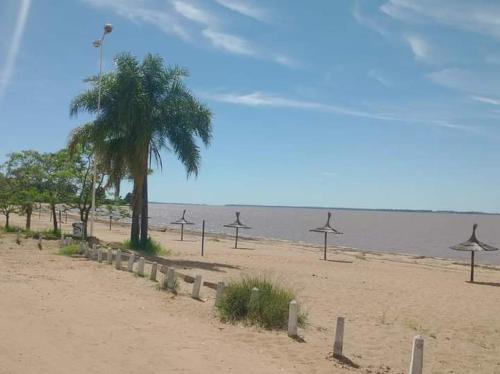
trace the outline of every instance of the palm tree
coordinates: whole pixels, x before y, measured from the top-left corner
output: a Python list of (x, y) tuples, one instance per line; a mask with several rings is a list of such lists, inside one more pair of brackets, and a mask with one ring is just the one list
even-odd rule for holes
[(101, 111), (97, 114), (98, 77), (92, 77), (87, 80), (92, 87), (72, 100), (70, 113), (73, 117), (82, 111), (98, 115), (94, 122), (81, 126), (73, 131), (69, 145), (70, 149), (78, 144), (87, 143), (94, 147), (98, 160), (108, 175), (111, 183), (118, 185), (123, 177), (128, 175), (133, 182), (131, 241), (133, 245), (144, 247), (148, 238), (148, 177), (153, 161), (162, 169), (161, 151), (166, 150), (174, 152), (185, 167), (188, 176), (198, 174), (201, 160), (200, 156), (199, 139), (207, 147), (210, 143), (212, 132), (210, 110), (193, 96), (183, 83), (183, 79), (188, 75), (187, 71), (178, 67), (166, 67), (161, 57), (148, 54), (141, 63), (129, 53), (117, 55), (115, 61), (117, 70), (103, 76), (102, 83)]

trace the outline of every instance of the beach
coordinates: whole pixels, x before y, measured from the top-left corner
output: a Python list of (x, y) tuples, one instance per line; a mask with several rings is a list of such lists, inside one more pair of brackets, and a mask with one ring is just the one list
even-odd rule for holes
[[(328, 254), (329, 261), (322, 261), (322, 250), (317, 247), (282, 241), (241, 239), (239, 249), (233, 249), (234, 239), (213, 235), (206, 237), (205, 256), (200, 256), (200, 234), (185, 232), (184, 241), (179, 241), (179, 231), (164, 232), (152, 231), (151, 236), (169, 250), (168, 263), (182, 273), (194, 276), (200, 273), (209, 282), (229, 281), (247, 274), (269, 277), (294, 290), (301, 310), (307, 314), (307, 325), (298, 331), (303, 341), (290, 339), (284, 331), (268, 331), (255, 327), (226, 324), (219, 321), (214, 308), (215, 291), (202, 287), (202, 302), (190, 298), (192, 285), (181, 281), (178, 295), (159, 290), (156, 283), (87, 259), (57, 256), (60, 241), (44, 241), (42, 250), (37, 249), (37, 240), (23, 239), (21, 245), (15, 244), (15, 234), (2, 234), (0, 241), (0, 333), (4, 338), (0, 344), (0, 373), (135, 373), (145, 371), (200, 373), (408, 373), (413, 337), (420, 334), (424, 339), (424, 373), (477, 373), (500, 374), (500, 269), (493, 267), (476, 267), (476, 284), (468, 284), (469, 267), (452, 261), (414, 256), (331, 249)], [(331, 358), (337, 316), (345, 316), (344, 354), (353, 364), (342, 363)], [(106, 242), (121, 242), (128, 238), (128, 226), (115, 224), (111, 231), (105, 221), (96, 225), (97, 238)], [(33, 228), (50, 228), (49, 217), (43, 214), (41, 220), (34, 216)], [(13, 216), (10, 224), (22, 226), (25, 217)], [(69, 222), (62, 226), (67, 233), (71, 230)]]

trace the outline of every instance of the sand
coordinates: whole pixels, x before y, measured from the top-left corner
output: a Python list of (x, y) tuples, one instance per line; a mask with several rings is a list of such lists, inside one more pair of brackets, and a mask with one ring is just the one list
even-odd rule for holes
[[(301, 309), (307, 312), (308, 322), (304, 329), (299, 329), (303, 342), (290, 339), (285, 332), (266, 331), (259, 328), (225, 324), (219, 321), (213, 308), (215, 291), (202, 286), (202, 302), (189, 298), (192, 285), (182, 282), (178, 296), (158, 289), (155, 283), (103, 264), (81, 258), (70, 258), (56, 255), (59, 242), (45, 242), (41, 252), (33, 239), (25, 239), (19, 247), (13, 234), (3, 234), (0, 243), (0, 373), (137, 373), (141, 372), (204, 373), (408, 373), (413, 336), (420, 334), (425, 338), (424, 373), (500, 373), (500, 269), (476, 268), (476, 284), (467, 283), (468, 267), (444, 260), (385, 254), (367, 254), (351, 251), (331, 251), (328, 256), (331, 261), (322, 261), (321, 249), (283, 242), (240, 240), (241, 249), (235, 250), (231, 239), (208, 238), (205, 246), (206, 256), (201, 258), (199, 235), (185, 233), (185, 242), (180, 242), (178, 232), (153, 232), (152, 236), (172, 251), (168, 263), (187, 275), (201, 274), (206, 281), (235, 280), (243, 274), (262, 274), (282, 282), (296, 291)], [(335, 361), (331, 357), (336, 316), (346, 316), (344, 353), (358, 368)], [(110, 231), (104, 223), (97, 225), (97, 237), (107, 241), (123, 241), (127, 236), (129, 228), (116, 226)], [(42, 220), (34, 219), (34, 227), (49, 228), (48, 218), (42, 215)], [(21, 224), (23, 218), (13, 217), (13, 224)]]

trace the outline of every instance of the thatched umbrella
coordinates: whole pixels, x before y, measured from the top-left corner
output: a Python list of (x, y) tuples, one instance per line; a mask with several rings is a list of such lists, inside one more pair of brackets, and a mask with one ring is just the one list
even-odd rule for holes
[(479, 224), (473, 224), (473, 231), (471, 237), (467, 241), (451, 247), (450, 248), (454, 250), (463, 251), (471, 251), (471, 262), (470, 283), (474, 282), (474, 257), (476, 251), (495, 251), (499, 249), (489, 245), (481, 242), (477, 239), (476, 235), (476, 231)]
[(173, 222), (170, 223), (173, 224), (181, 225), (181, 239), (179, 240), (183, 241), (184, 225), (193, 225), (194, 223), (186, 220), (185, 217), (186, 210), (183, 210), (182, 217), (179, 219)]
[(309, 230), (309, 231), (313, 232), (317, 232), (324, 233), (324, 259), (326, 262), (327, 256), (327, 237), (329, 233), (336, 234), (342, 234), (342, 232), (340, 232), (335, 229), (330, 225), (330, 220), (332, 215), (329, 211), (327, 221), (325, 225), (321, 227)]
[(252, 228), (248, 226), (241, 223), (240, 218), (240, 212), (236, 212), (236, 221), (230, 224), (224, 225), (224, 227), (229, 227), (234, 228), (236, 229), (235, 242), (235, 247), (233, 248), (237, 249), (238, 241), (239, 229), (248, 229)]

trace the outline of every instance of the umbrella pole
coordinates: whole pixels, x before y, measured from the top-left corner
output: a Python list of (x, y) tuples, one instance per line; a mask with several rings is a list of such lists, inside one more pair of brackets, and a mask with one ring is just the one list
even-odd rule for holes
[(237, 249), (238, 241), (238, 237), (239, 229), (240, 228), (236, 227), (236, 231), (235, 242), (235, 249)]
[(327, 258), (327, 232), (325, 232), (324, 235), (324, 259), (326, 262)]
[(474, 281), (474, 258), (475, 252), (473, 251), (471, 251), (471, 267), (470, 282), (473, 283)]
[(184, 228), (184, 224), (181, 224), (181, 241), (183, 241), (183, 236)]

